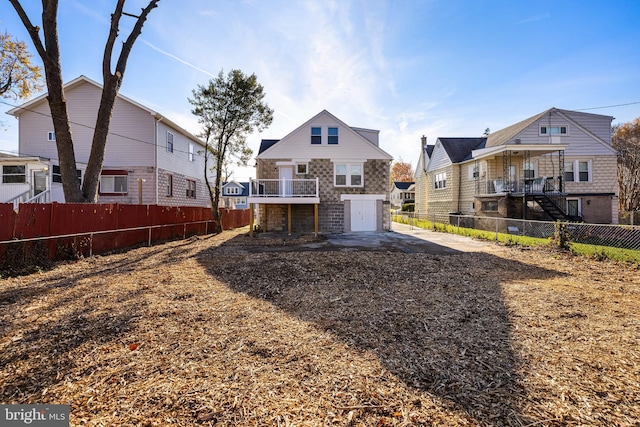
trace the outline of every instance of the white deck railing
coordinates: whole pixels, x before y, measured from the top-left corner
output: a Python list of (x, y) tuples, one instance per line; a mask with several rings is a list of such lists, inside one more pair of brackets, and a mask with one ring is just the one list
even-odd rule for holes
[(552, 193), (558, 193), (560, 186), (560, 179), (553, 177), (538, 177), (531, 179), (519, 179), (511, 181), (504, 181), (500, 178), (492, 180), (485, 180), (481, 181), (479, 190), (480, 194), (492, 194), (515, 193), (533, 194)]
[(249, 197), (263, 197), (267, 198), (280, 197), (284, 198), (297, 197), (319, 197), (319, 182), (318, 178), (310, 179), (251, 179), (250, 186)]

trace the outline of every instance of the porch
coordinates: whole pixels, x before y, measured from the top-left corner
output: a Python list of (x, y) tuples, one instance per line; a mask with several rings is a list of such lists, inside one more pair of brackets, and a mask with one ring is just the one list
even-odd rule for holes
[(535, 206), (553, 220), (581, 221), (577, 212), (569, 212), (566, 201), (566, 195), (564, 185), (564, 150), (566, 146), (559, 144), (523, 144), (520, 142), (473, 151), (475, 162), (473, 166), (475, 182), (475, 197), (481, 201), (494, 200), (504, 197), (513, 202), (517, 201), (521, 209), (508, 209), (509, 216), (514, 215), (514, 211), (521, 211), (522, 218), (526, 218), (528, 209)]
[(248, 202), (249, 203), (251, 231), (249, 236), (253, 237), (254, 209), (254, 205), (266, 204), (275, 205), (283, 205), (287, 206), (287, 222), (288, 234), (292, 234), (292, 205), (313, 205), (314, 225), (314, 233), (318, 235), (318, 206), (320, 202), (319, 193), (319, 179), (296, 179), (283, 178), (279, 179), (250, 179)]

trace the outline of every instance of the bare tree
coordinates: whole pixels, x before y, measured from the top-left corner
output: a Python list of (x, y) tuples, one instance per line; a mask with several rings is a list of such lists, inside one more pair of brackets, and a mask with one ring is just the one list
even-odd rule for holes
[[(18, 14), (28, 32), (43, 63), (48, 93), (47, 98), (51, 113), (55, 133), (64, 195), (67, 202), (84, 202), (93, 203), (97, 202), (99, 178), (103, 165), (108, 134), (115, 100), (122, 82), (130, 52), (141, 31), (149, 13), (156, 7), (159, 0), (153, 0), (137, 15), (124, 12), (125, 0), (118, 0), (114, 12), (111, 16), (111, 26), (105, 46), (102, 65), (103, 81), (102, 94), (95, 127), (91, 150), (82, 188), (77, 178), (75, 157), (72, 134), (64, 91), (58, 37), (58, 25), (57, 20), (58, 0), (42, 0), (42, 26), (44, 41), (40, 37), (40, 28), (32, 23), (18, 0), (9, 0)], [(122, 47), (113, 73), (111, 67), (114, 47), (119, 31), (119, 22), (123, 15), (134, 18), (136, 22)]]
[(631, 215), (640, 210), (640, 117), (630, 122), (614, 126), (613, 146), (618, 152), (618, 174), (619, 196), (619, 206), (620, 210), (630, 212)]

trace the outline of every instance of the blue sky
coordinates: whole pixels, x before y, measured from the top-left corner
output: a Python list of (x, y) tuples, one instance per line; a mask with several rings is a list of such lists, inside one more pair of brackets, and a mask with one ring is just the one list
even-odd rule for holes
[[(131, 55), (120, 93), (162, 113), (197, 135), (199, 128), (187, 99), (193, 89), (217, 75), (220, 70), (240, 69), (246, 73), (255, 73), (266, 92), (266, 100), (275, 113), (271, 127), (248, 138), (255, 153), (261, 138), (279, 139), (325, 108), (351, 126), (380, 130), (380, 147), (397, 158), (416, 166), (422, 134), (433, 144), (437, 137), (480, 136), (487, 127), (495, 131), (552, 107), (581, 110), (615, 117), (614, 123), (630, 121), (640, 115), (640, 0), (540, 0), (353, 0), (328, 1), (312, 0), (160, 0), (159, 7), (152, 12)], [(64, 80), (69, 81), (82, 74), (101, 82), (101, 60), (114, 0), (62, 0), (59, 11), (59, 30)], [(0, 29), (31, 43), (12, 6), (5, 4), (0, 15)], [(17, 123), (11, 116), (4, 116), (5, 131), (0, 131), (0, 151), (17, 151)], [(41, 2), (23, 1), (34, 23), (39, 20)], [(126, 10), (136, 14), (147, 1), (129, 0)], [(253, 175), (253, 168), (237, 168), (235, 179), (244, 180)], [(3, 102), (0, 106), (2, 113), (12, 107)], [(128, 35), (128, 28), (122, 28), (121, 37)]]

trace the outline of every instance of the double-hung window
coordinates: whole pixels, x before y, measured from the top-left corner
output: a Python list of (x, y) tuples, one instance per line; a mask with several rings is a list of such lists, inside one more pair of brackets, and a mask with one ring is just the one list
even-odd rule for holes
[(321, 144), (322, 140), (322, 128), (320, 127), (311, 127), (311, 144), (318, 145), (316, 144)]
[(435, 179), (434, 184), (435, 189), (439, 189), (446, 188), (446, 178), (447, 180), (446, 172), (442, 172), (435, 175)]
[(186, 195), (187, 198), (196, 198), (196, 182), (192, 180), (187, 180), (187, 184)]
[(359, 163), (339, 163), (335, 164), (334, 173), (334, 185), (338, 187), (363, 187), (363, 164)]
[(5, 165), (2, 169), (2, 183), (26, 183), (26, 165)]
[(537, 162), (533, 161), (525, 161), (524, 164), (523, 168), (524, 178), (527, 179), (533, 179), (536, 177), (537, 173)]
[(336, 127), (329, 127), (328, 130), (328, 144), (332, 144), (334, 145), (338, 144), (338, 128)]
[(48, 135), (48, 141), (52, 142), (56, 142), (56, 135), (54, 131), (49, 131), (47, 137)]
[(565, 172), (564, 174), (565, 182), (592, 182), (592, 168), (590, 160), (576, 160), (574, 161), (569, 161), (565, 162)]
[(167, 132), (167, 142), (166, 140), (167, 145), (166, 146), (167, 152), (172, 153), (174, 152), (174, 134), (168, 131)]
[(191, 163), (192, 162), (195, 160), (194, 147), (193, 143), (189, 143), (188, 148), (188, 159)]

